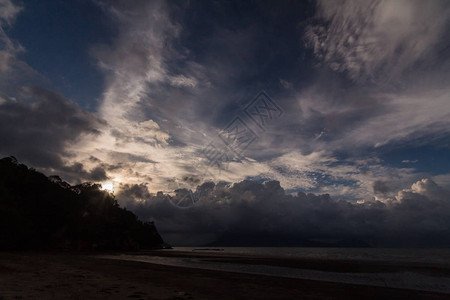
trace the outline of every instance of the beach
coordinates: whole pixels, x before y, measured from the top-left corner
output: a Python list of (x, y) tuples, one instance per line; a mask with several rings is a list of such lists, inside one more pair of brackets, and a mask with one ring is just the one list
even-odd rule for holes
[[(4, 252), (0, 255), (0, 300), (13, 299), (363, 299), (449, 299), (450, 295), (443, 293), (354, 284), (310, 280), (205, 269), (174, 266), (122, 259), (123, 253), (96, 253)], [(400, 268), (421, 268), (421, 265), (410, 265), (352, 262), (316, 260), (312, 259), (304, 260), (281, 258), (273, 258), (205, 252), (180, 252), (165, 250), (127, 254), (126, 257), (158, 258), (171, 257), (186, 259), (202, 259), (220, 261), (224, 264), (232, 263), (247, 264), (289, 265), (298, 268), (338, 270), (361, 272), (382, 271), (394, 272)], [(449, 276), (446, 268), (423, 266), (426, 272), (441, 272), (438, 276)]]

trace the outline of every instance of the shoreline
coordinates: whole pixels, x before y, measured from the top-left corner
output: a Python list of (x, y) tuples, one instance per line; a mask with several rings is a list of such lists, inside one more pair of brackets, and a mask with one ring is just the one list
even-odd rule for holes
[(291, 278), (378, 287), (384, 287), (425, 291), (450, 294), (450, 266), (446, 264), (429, 263), (406, 261), (379, 261), (350, 259), (352, 260), (294, 257), (284, 257), (269, 255), (240, 254), (225, 252), (157, 251), (153, 252), (134, 253), (104, 256), (104, 258), (143, 262), (171, 266), (193, 268), (258, 275), (264, 275), (287, 278)]
[(211, 252), (205, 251), (162, 250), (149, 250), (151, 251), (128, 252), (120, 253), (127, 255), (155, 257), (153, 256), (164, 257), (174, 257), (197, 258), (206, 260), (211, 259), (225, 263), (253, 264), (260, 265), (267, 265), (294, 268), (346, 273), (347, 272), (365, 273), (386, 272), (411, 271), (437, 274), (450, 277), (450, 263), (445, 265), (438, 263), (385, 260), (348, 259), (291, 257), (271, 255), (261, 255), (234, 253), (218, 251)]
[[(170, 266), (151, 263), (101, 258), (102, 255), (110, 255), (119, 253), (66, 253), (26, 252), (10, 253), (2, 252), (0, 256), (0, 299), (105, 299), (173, 299), (291, 299), (295, 298), (308, 299), (380, 299), (448, 299), (448, 294), (421, 291), (310, 280), (202, 269)], [(223, 259), (230, 256), (216, 253), (190, 253), (186, 252), (181, 255), (186, 258), (195, 258), (199, 256), (210, 258), (219, 256)], [(137, 254), (161, 257), (162, 255), (171, 256), (180, 255), (180, 253), (159, 250)], [(247, 256), (232, 255), (232, 259), (249, 260)], [(263, 257), (252, 258), (259, 260), (267, 260)], [(321, 263), (312, 260), (311, 264)], [(331, 266), (334, 262), (328, 262)]]

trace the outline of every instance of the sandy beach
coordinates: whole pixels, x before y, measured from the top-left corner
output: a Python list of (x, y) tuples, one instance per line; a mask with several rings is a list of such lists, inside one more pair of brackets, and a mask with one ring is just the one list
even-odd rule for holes
[[(338, 283), (277, 277), (169, 266), (141, 262), (102, 258), (103, 254), (21, 252), (21, 253), (0, 253), (0, 299), (171, 299), (374, 299), (450, 299), (448, 294)], [(204, 253), (186, 253), (163, 251), (141, 253), (147, 256), (174, 256), (216, 258), (227, 260), (240, 260), (240, 263), (260, 263), (264, 261), (270, 264), (293, 264), (294, 262), (285, 259), (281, 260), (240, 256), (230, 257), (229, 255)], [(318, 261), (310, 260), (308, 261), (297, 261), (297, 267), (320, 268), (330, 268), (335, 270), (345, 268), (357, 268), (367, 270), (381, 267), (369, 264), (358, 264)]]

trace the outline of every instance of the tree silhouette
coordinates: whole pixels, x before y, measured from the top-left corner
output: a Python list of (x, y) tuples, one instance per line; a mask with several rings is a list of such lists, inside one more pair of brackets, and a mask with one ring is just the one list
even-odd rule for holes
[(48, 177), (18, 162), (14, 157), (0, 158), (0, 249), (67, 249), (134, 250), (142, 248), (155, 248), (162, 247), (163, 241), (152, 222), (142, 222), (131, 212), (119, 207), (114, 195), (101, 189), (100, 185), (89, 182), (74, 186), (63, 181), (57, 176)]

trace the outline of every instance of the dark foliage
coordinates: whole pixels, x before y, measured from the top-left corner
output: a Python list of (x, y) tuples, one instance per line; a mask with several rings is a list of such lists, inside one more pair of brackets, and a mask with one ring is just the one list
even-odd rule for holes
[(131, 212), (119, 207), (113, 195), (101, 189), (98, 184), (88, 183), (72, 186), (62, 180), (57, 176), (48, 177), (18, 162), (14, 157), (0, 159), (0, 249), (86, 249), (119, 250), (133, 250), (147, 248), (158, 248), (163, 245), (163, 241), (152, 222), (142, 222)]

